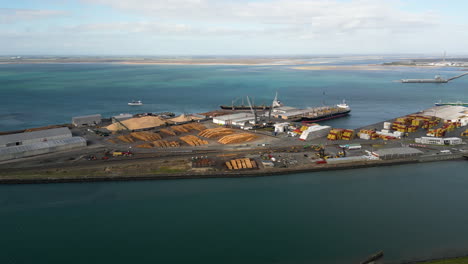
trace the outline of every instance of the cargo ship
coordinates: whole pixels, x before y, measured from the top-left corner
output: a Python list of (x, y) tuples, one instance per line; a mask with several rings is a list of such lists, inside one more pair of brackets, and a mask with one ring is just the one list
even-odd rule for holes
[(468, 103), (459, 101), (455, 102), (448, 102), (444, 103), (440, 101), (435, 103), (435, 106), (443, 106), (447, 105), (454, 106), (463, 106), (468, 107)]
[(336, 107), (330, 107), (330, 112), (328, 112), (324, 111), (323, 114), (313, 115), (305, 115), (298, 119), (298, 122), (308, 123), (324, 121), (341, 117), (347, 116), (351, 112), (351, 108), (344, 102), (341, 104), (336, 105)]
[(239, 99), (233, 100), (231, 105), (221, 105), (220, 108), (224, 110), (234, 110), (232, 111), (241, 110), (249, 110), (253, 109), (258, 110), (270, 110), (271, 107), (275, 108), (277, 107), (281, 107), (283, 104), (279, 101), (277, 97), (277, 92), (271, 106), (269, 105), (244, 105), (244, 101), (242, 97), (242, 103), (241, 105), (237, 105), (233, 104)]
[(351, 112), (351, 108), (343, 100), (343, 103), (332, 106), (326, 106), (318, 107), (303, 109), (298, 109), (290, 107), (280, 107), (273, 110), (274, 114), (276, 118), (282, 119), (293, 122), (302, 122), (306, 123), (323, 121), (346, 116)]

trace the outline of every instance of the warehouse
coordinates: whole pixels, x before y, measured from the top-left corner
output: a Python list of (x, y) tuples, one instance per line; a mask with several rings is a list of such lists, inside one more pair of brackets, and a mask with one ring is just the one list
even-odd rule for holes
[(416, 157), (424, 153), (416, 149), (408, 147), (400, 147), (398, 148), (392, 148), (384, 149), (373, 152), (371, 153), (375, 156), (379, 157), (379, 158), (384, 160), (393, 159), (405, 158), (412, 157)]
[(99, 114), (94, 114), (96, 115), (91, 115), (75, 117), (72, 118), (72, 123), (73, 125), (78, 127), (83, 126), (94, 126), (101, 123), (102, 119), (102, 116)]
[(68, 127), (60, 127), (62, 128), (57, 128), (28, 132), (4, 135), (0, 136), (0, 148), (5, 147), (25, 145), (52, 140), (56, 140), (61, 139), (73, 137)]
[(415, 141), (417, 143), (423, 144), (442, 145), (456, 145), (463, 144), (463, 142), (461, 138), (454, 137), (448, 138), (428, 137), (422, 137), (420, 138), (416, 138)]
[(253, 122), (255, 118), (253, 114), (249, 113), (237, 113), (235, 114), (225, 115), (214, 117), (213, 118), (213, 123), (220, 125), (230, 125), (238, 122), (242, 122), (244, 123), (247, 121), (251, 121)]
[(121, 114), (114, 116), (112, 116), (112, 123), (120, 122), (133, 118), (133, 115), (128, 113), (124, 114), (121, 113)]
[(438, 117), (444, 120), (458, 121), (462, 123), (462, 126), (468, 125), (468, 107), (460, 106), (450, 106), (446, 105), (448, 106), (441, 106), (433, 107), (422, 112), (423, 115), (426, 115)]
[(81, 137), (70, 137), (61, 139), (44, 141), (45, 142), (38, 142), (25, 145), (13, 146), (8, 147), (0, 148), (0, 161), (8, 160), (26, 157), (39, 155), (59, 151), (70, 150), (75, 148), (84, 147), (87, 145), (85, 139)]

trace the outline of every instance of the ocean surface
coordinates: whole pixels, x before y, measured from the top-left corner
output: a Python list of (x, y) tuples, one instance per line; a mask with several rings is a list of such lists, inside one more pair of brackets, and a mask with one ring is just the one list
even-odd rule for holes
[[(455, 254), (468, 252), (468, 214), (466, 208), (468, 197), (468, 163), (464, 161), (434, 163), (242, 179), (211, 179), (39, 185), (0, 185), (0, 263), (319, 263), (327, 264), (356, 263), (376, 251), (384, 250), (388, 261)], [(13, 130), (59, 123), (69, 123), (73, 116), (100, 113), (104, 116), (127, 113), (172, 111), (178, 113), (193, 113), (214, 110), (221, 104), (230, 104), (233, 99), (247, 95), (252, 96), (257, 104), (270, 104), (277, 90), (281, 101), (290, 106), (303, 107), (338, 103), (345, 99), (352, 108), (352, 116), (326, 122), (336, 127), (355, 128), (432, 107), (435, 101), (468, 101), (468, 76), (446, 84), (402, 84), (393, 81), (405, 78), (430, 78), (437, 74), (450, 77), (460, 74), (459, 69), (415, 69), (406, 67), (367, 71), (336, 70), (318, 71), (295, 70), (288, 66), (174, 66), (83, 64), (51, 64), (47, 65), (0, 65), (0, 131)], [(145, 105), (141, 107), (126, 106), (130, 100), (142, 100)], [(333, 63), (345, 65), (358, 63), (345, 60)], [(377, 61), (359, 61), (364, 65)]]

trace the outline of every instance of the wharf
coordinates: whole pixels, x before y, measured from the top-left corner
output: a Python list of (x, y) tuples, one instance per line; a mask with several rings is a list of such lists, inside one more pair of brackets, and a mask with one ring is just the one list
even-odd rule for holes
[[(143, 174), (113, 175), (105, 174), (93, 176), (78, 177), (66, 172), (78, 171), (79, 168), (67, 167), (63, 170), (56, 170), (55, 175), (50, 168), (42, 173), (48, 174), (46, 177), (37, 176), (42, 172), (37, 169), (22, 170), (20, 175), (16, 173), (11, 177), (0, 175), (0, 184), (21, 184), (44, 183), (67, 183), (90, 182), (117, 181), (154, 180), (196, 179), (207, 178), (232, 178), (257, 177), (294, 174), (301, 173), (340, 170), (357, 169), (375, 167), (400, 165), (417, 163), (422, 162), (418, 159), (399, 159), (397, 160), (379, 160), (363, 162), (357, 162), (345, 164), (332, 164), (334, 165), (323, 164), (316, 166), (306, 166), (295, 168), (278, 168), (266, 170), (256, 170), (233, 172), (215, 172), (211, 171), (199, 172), (181, 172), (153, 174)], [(456, 157), (451, 156), (450, 160), (458, 160), (462, 156)], [(441, 161), (437, 159), (431, 161)]]
[(467, 75), (468, 75), (468, 73), (464, 73), (447, 79), (442, 78), (439, 76), (437, 76), (433, 79), (402, 79), (401, 82), (404, 83), (448, 83), (448, 82), (464, 76)]

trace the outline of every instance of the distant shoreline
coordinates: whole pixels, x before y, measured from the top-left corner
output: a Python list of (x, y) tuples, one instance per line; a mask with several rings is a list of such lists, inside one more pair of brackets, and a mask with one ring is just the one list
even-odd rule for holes
[[(370, 71), (383, 71), (409, 67), (414, 68), (437, 69), (445, 68), (443, 66), (425, 65), (415, 65), (395, 64), (391, 65), (375, 64), (335, 65), (322, 61), (308, 62), (308, 61), (292, 59), (235, 59), (181, 59), (147, 60), (141, 61), (135, 60), (89, 59), (78, 60), (70, 59), (33, 59), (11, 60), (0, 60), (0, 65), (31, 64), (98, 64), (121, 65), (157, 65), (180, 66), (289, 66), (290, 69), (297, 70), (322, 71), (323, 70), (347, 70)], [(460, 67), (460, 71), (466, 71), (466, 68)]]
[[(14, 60), (0, 58), (0, 64), (90, 64), (88, 63), (97, 64), (108, 64), (131, 65), (232, 65), (247, 66), (251, 65), (266, 66), (272, 66), (276, 65), (280, 66), (287, 65), (292, 65), (310, 64), (310, 62), (297, 59), (252, 59), (248, 58), (236, 59), (221, 59), (223, 58), (215, 59), (147, 59), (143, 60), (127, 59), (12, 59)], [(315, 63), (321, 63), (320, 61)]]

